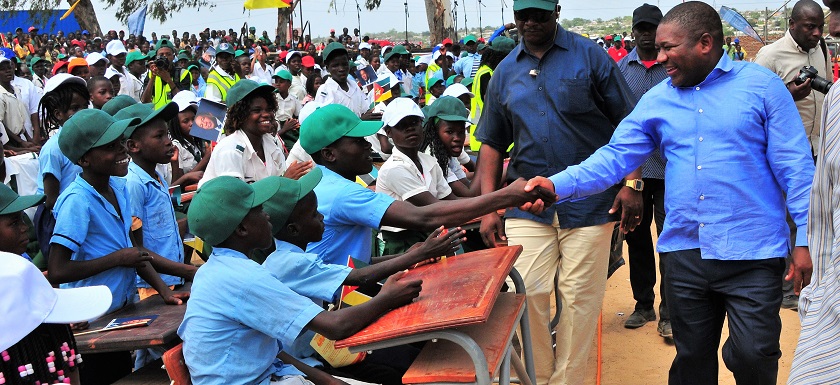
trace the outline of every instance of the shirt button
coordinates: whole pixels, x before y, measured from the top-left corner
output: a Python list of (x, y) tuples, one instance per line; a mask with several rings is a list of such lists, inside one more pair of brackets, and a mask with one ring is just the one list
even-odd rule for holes
[(701, 143), (704, 139), (702, 136), (698, 138), (698, 139)]
[(545, 115), (545, 112), (544, 111), (540, 111), (540, 115), (543, 116)]
[(700, 89), (699, 85), (697, 88), (696, 86), (696, 90), (699, 91)]
[(702, 200), (706, 199), (705, 198), (704, 195), (700, 195), (699, 199)]
[(537, 90), (542, 91), (543, 89), (543, 87), (541, 86), (537, 88), (539, 89)]
[(704, 223), (700, 223), (699, 227), (700, 226), (702, 228), (706, 225)]
[(702, 169), (702, 166), (697, 166), (697, 169), (700, 170)]
[(703, 109), (699, 109), (698, 111), (699, 113), (703, 113)]
[(548, 142), (548, 138), (544, 137), (542, 139), (543, 142)]

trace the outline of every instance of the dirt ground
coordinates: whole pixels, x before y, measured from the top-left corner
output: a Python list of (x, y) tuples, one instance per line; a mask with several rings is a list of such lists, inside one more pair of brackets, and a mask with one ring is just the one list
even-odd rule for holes
[[(635, 304), (633, 299), (629, 278), (629, 267), (625, 265), (618, 269), (608, 281), (603, 307), (602, 356), (601, 385), (644, 385), (667, 384), (668, 371), (675, 354), (675, 347), (657, 334), (657, 322), (650, 322), (641, 328), (632, 330), (622, 327), (626, 319), (632, 312)], [(786, 383), (798, 337), (800, 325), (797, 313), (783, 308), (780, 312), (783, 325), (781, 344), (782, 357), (780, 361), (778, 384)], [(595, 385), (597, 369), (597, 343), (593, 341), (588, 372), (591, 380), (586, 385)], [(719, 384), (735, 384), (732, 374), (725, 367), (719, 353), (720, 368)], [(728, 327), (725, 323), (721, 345), (728, 335)], [(659, 307), (659, 281), (656, 287), (657, 298), (655, 307)], [(625, 261), (628, 260), (625, 247)]]

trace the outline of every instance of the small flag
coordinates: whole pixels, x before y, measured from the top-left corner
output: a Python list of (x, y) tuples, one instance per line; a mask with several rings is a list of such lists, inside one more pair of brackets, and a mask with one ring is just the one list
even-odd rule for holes
[(244, 4), (244, 8), (251, 10), (255, 9), (278, 8), (287, 8), (291, 6), (291, 0), (287, 1), (281, 0), (246, 0)]
[(60, 20), (63, 20), (67, 18), (74, 10), (79, 4), (81, 1), (82, 0), (77, 0), (60, 18)]
[(127, 21), (128, 28), (130, 34), (137, 36), (142, 36), (143, 34), (147, 11), (147, 5), (145, 5), (138, 9), (128, 16)]
[(379, 80), (374, 83), (374, 102), (380, 102), (390, 99), (392, 96), (390, 81), (390, 77), (386, 76)]

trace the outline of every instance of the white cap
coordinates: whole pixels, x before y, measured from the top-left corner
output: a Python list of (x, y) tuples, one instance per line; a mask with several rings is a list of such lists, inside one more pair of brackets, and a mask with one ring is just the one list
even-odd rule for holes
[(382, 121), (384, 125), (392, 127), (396, 126), (403, 118), (410, 116), (417, 116), (421, 118), (426, 118), (418, 105), (414, 101), (409, 98), (396, 98), (388, 104), (382, 116)]
[(364, 49), (371, 49), (371, 45), (369, 43), (365, 42), (361, 42), (358, 47), (359, 50)]
[(60, 73), (48, 79), (45, 84), (44, 89), (44, 93), (51, 92), (59, 86), (67, 82), (79, 84), (86, 87), (86, 82), (82, 78), (66, 73)]
[(186, 108), (191, 107), (197, 110), (197, 105), (199, 101), (197, 97), (193, 92), (188, 90), (178, 92), (172, 99), (172, 102), (175, 102), (178, 106), (179, 112), (183, 112)]
[(1, 50), (0, 51), (0, 63), (7, 61), (11, 61), (11, 58), (5, 56), (5, 52)]
[(110, 63), (110, 61), (99, 53), (100, 52), (93, 52), (88, 54), (85, 58), (85, 59), (89, 66), (91, 66), (94, 64), (103, 60), (107, 63), (106, 64)]
[(436, 51), (432, 54), (431, 61), (434, 62), (439, 58), (442, 54), (440, 50)]
[(66, 324), (91, 320), (103, 315), (111, 305), (112, 297), (110, 289), (106, 286), (95, 286), (66, 289), (54, 289), (43, 275), (41, 271), (30, 262), (20, 256), (5, 252), (0, 252), (0, 288), (3, 293), (3, 299), (0, 303), (0, 331), (0, 352), (14, 345), (42, 323)]
[(445, 54), (449, 57), (455, 60), (457, 60), (457, 59), (452, 52), (449, 51)]
[(418, 66), (420, 64), (424, 64), (428, 65), (431, 63), (433, 56), (432, 54), (428, 54), (421, 56), (417, 62)]
[(466, 88), (467, 87), (460, 83), (453, 83), (452, 85), (448, 86), (444, 92), (443, 92), (442, 96), (447, 96), (458, 97), (462, 95), (467, 94), (471, 97), (476, 96)]
[(109, 55), (116, 56), (123, 53), (128, 53), (123, 43), (119, 40), (111, 40), (106, 46), (106, 53)]
[(302, 58), (303, 55), (301, 51), (288, 51), (287, 55), (286, 56), (286, 60), (287, 64), (288, 62), (291, 58), (293, 55), (297, 55)]
[(632, 36), (626, 36), (624, 39), (624, 41), (632, 41), (634, 40), (630, 37)]

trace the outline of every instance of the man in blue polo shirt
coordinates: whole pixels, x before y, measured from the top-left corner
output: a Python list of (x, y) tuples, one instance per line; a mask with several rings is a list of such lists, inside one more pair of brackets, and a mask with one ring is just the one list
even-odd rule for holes
[[(731, 60), (720, 48), (724, 40), (719, 14), (707, 4), (695, 1), (679, 4), (664, 16), (657, 30), (658, 62), (664, 66), (671, 80), (660, 83), (641, 98), (639, 105), (618, 127), (611, 141), (582, 163), (550, 177), (533, 179), (529, 184), (555, 189), (561, 200), (573, 200), (602, 191), (620, 179), (624, 173), (642, 164), (658, 147), (665, 158), (667, 191), (665, 227), (658, 242), (659, 253), (668, 253), (666, 291), (677, 353), (670, 370), (669, 384), (718, 384), (718, 351), (724, 318), (728, 320), (730, 334), (722, 349), (723, 360), (738, 384), (776, 384), (779, 358), (781, 287), (777, 281), (785, 266), (784, 258), (792, 252), (792, 265), (786, 279), (793, 279), (795, 293), (810, 282), (812, 265), (805, 232), (814, 167), (811, 150), (794, 103), (780, 77), (755, 63)], [(795, 245), (790, 244), (785, 207), (798, 227)]]

